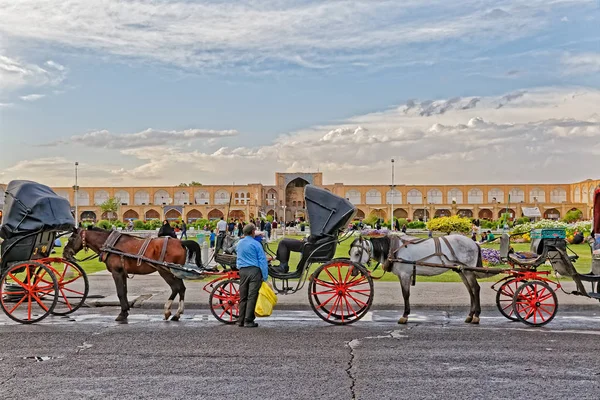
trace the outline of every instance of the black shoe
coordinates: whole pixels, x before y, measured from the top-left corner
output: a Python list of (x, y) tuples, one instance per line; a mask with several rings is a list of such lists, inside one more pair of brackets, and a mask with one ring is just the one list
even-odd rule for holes
[(244, 327), (245, 325), (243, 322), (242, 323), (238, 323), (239, 328), (240, 327)]
[(252, 328), (258, 327), (258, 324), (254, 322), (247, 322), (241, 327)]

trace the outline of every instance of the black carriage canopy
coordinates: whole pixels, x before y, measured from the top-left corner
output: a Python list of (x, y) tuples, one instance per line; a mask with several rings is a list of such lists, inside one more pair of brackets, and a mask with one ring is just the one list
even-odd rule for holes
[(75, 225), (75, 221), (71, 211), (70, 204), (68, 200), (56, 194), (53, 190), (46, 186), (35, 182), (22, 180), (17, 180), (9, 182), (5, 195), (5, 203), (3, 213), (3, 224), (0, 228), (0, 237), (6, 239), (32, 232), (41, 231), (64, 231), (72, 229)]
[(308, 184), (305, 188), (305, 199), (310, 226), (311, 236), (337, 235), (337, 231), (345, 227), (351, 220), (356, 212), (355, 207), (346, 199), (333, 194), (326, 190)]

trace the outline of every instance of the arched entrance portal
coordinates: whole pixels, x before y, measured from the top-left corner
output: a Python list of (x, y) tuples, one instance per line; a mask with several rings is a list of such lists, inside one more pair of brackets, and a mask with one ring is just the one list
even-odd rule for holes
[(493, 219), (493, 214), (491, 210), (487, 209), (484, 209), (480, 210), (478, 215), (480, 219), (484, 219), (491, 220)]
[(212, 209), (208, 214), (208, 219), (211, 220), (219, 219), (223, 217), (224, 217), (224, 213), (217, 209)]
[(558, 220), (560, 217), (560, 211), (559, 211), (555, 208), (550, 208), (544, 212), (544, 218), (547, 219)]
[(196, 221), (197, 220), (202, 218), (202, 214), (199, 210), (193, 209), (187, 213), (186, 218), (188, 223), (192, 223)]
[(450, 217), (451, 215), (451, 214), (450, 210), (446, 209), (439, 209), (435, 211), (434, 217)]
[(239, 210), (231, 210), (229, 213), (229, 214), (228, 218), (231, 219), (243, 221), (245, 218), (245, 214), (243, 211)]
[(158, 211), (154, 210), (148, 210), (145, 214), (145, 219), (146, 221), (160, 219), (160, 215)]
[(95, 213), (96, 212), (90, 211), (83, 211), (80, 216), (80, 220), (85, 221), (89, 221), (96, 222), (97, 217)]
[(170, 209), (165, 215), (165, 219), (169, 221), (173, 221), (181, 219), (181, 214), (178, 210), (174, 209)]
[(394, 217), (397, 219), (407, 219), (408, 217), (408, 213), (405, 209), (399, 208), (398, 208), (394, 210)]
[(428, 210), (420, 209), (418, 209), (414, 211), (413, 215), (413, 219), (415, 220), (419, 220), (424, 221), (425, 217), (428, 219), (430, 219), (430, 214)]
[(365, 218), (365, 214), (362, 210), (358, 209), (356, 214), (355, 218), (361, 220)]
[(469, 209), (462, 209), (458, 210), (457, 214), (459, 217), (468, 218), (473, 218), (473, 211)]
[(123, 220), (126, 221), (131, 220), (129, 219), (135, 220), (139, 219), (139, 215), (136, 211), (129, 209), (131, 210), (127, 210), (123, 215)]
[(372, 217), (374, 216), (385, 221), (387, 217), (387, 215), (385, 211), (381, 209), (375, 209), (370, 212), (369, 216)]

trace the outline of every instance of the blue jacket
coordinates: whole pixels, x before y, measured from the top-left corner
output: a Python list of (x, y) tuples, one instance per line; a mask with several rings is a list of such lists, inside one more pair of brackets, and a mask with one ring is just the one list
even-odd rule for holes
[(263, 281), (268, 281), (268, 263), (263, 249), (257, 240), (250, 236), (247, 236), (240, 240), (237, 246), (237, 268), (240, 269), (246, 267), (259, 267), (261, 270)]

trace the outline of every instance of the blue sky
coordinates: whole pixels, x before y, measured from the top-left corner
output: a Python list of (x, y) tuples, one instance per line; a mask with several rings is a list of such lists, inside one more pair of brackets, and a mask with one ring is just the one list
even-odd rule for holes
[[(486, 157), (465, 157), (438, 147), (443, 140), (428, 133), (413, 145), (430, 150), (417, 160), (404, 153), (407, 146), (392, 146), (409, 131), (432, 132), (433, 125), (458, 126), (486, 114), (488, 124), (518, 124), (525, 133), (541, 123), (549, 129), (531, 140), (545, 142), (543, 151), (524, 153), (532, 169), (544, 163), (543, 155), (555, 152), (556, 140), (546, 140), (556, 127), (541, 122), (553, 119), (574, 119), (586, 127), (586, 138), (594, 138), (597, 131), (594, 107), (589, 102), (596, 99), (600, 85), (600, 2), (596, 0), (418, 1), (248, 1), (234, 2), (150, 1), (114, 2), (73, 0), (65, 1), (0, 0), (0, 170), (0, 181), (29, 177), (55, 184), (71, 184), (71, 163), (81, 161), (83, 177), (91, 184), (174, 184), (191, 179), (207, 183), (235, 181), (271, 183), (274, 171), (322, 169), (326, 180), (367, 183), (381, 176), (392, 156), (406, 168), (406, 183), (443, 183), (456, 177), (436, 166), (452, 161), (461, 167), (464, 182), (583, 179), (589, 176), (551, 175), (541, 170), (523, 178), (517, 169), (502, 169), (502, 175), (488, 177), (480, 173), (485, 161), (505, 162), (509, 148), (473, 149)], [(339, 128), (355, 135), (328, 150), (324, 137)], [(422, 112), (399, 118), (395, 113), (415, 98)], [(557, 103), (573, 93), (586, 93), (556, 114)], [(445, 110), (420, 115), (433, 101), (449, 103)], [(502, 109), (494, 112), (507, 94), (522, 97)], [(467, 139), (463, 133), (456, 140), (472, 140), (486, 133), (473, 128)], [(475, 109), (456, 108), (477, 97)], [(174, 166), (186, 159), (186, 169)], [(300, 145), (318, 151), (299, 151)], [(582, 138), (571, 138), (574, 147)], [(590, 160), (597, 155), (591, 147)]]

